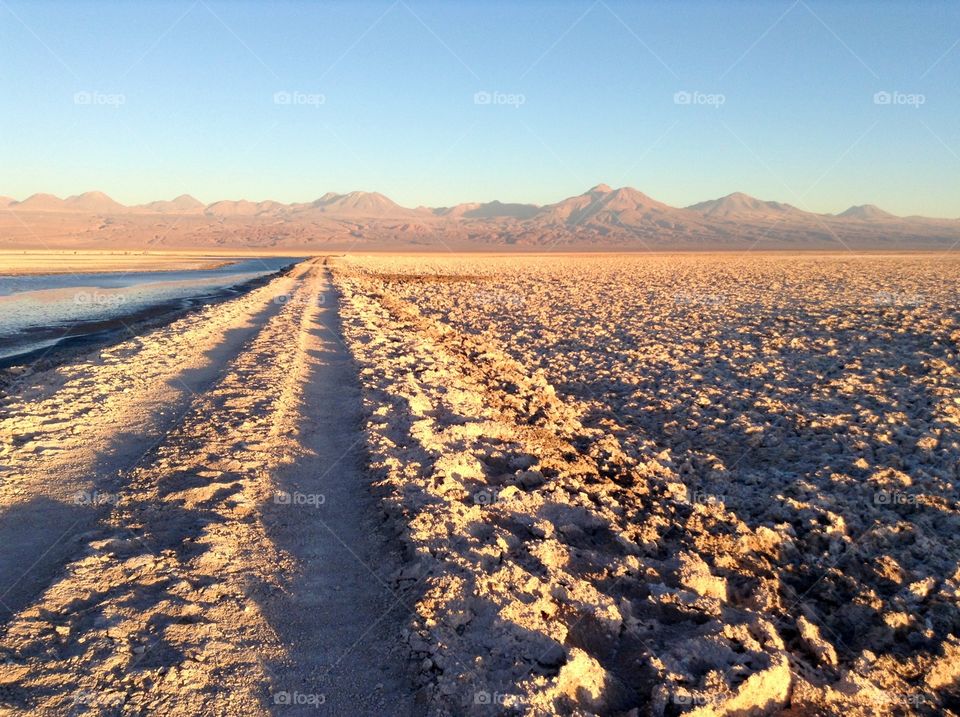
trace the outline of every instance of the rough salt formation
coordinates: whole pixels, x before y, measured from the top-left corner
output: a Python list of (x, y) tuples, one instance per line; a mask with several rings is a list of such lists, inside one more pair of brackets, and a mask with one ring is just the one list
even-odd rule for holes
[(345, 333), (364, 380), (369, 448), (387, 515), (405, 546), (409, 564), (395, 579), (413, 596), (416, 612), (409, 635), (426, 701), (437, 714), (547, 714), (836, 715), (951, 714), (960, 704), (958, 458), (960, 417), (957, 288), (960, 262), (942, 257), (699, 256), (472, 258), (466, 257), (350, 258), (338, 266)]

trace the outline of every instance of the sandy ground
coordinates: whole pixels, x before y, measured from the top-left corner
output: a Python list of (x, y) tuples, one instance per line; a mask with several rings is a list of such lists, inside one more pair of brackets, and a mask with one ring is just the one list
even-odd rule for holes
[(46, 372), (21, 376), (5, 396), (0, 427), (4, 442), (0, 480), (3, 630), (0, 636), (0, 710), (13, 714), (317, 714), (405, 714), (411, 705), (394, 631), (402, 604), (385, 579), (391, 570), (391, 553), (370, 521), (376, 516), (362, 471), (358, 391), (349, 355), (336, 334), (336, 296), (320, 261), (306, 264), (243, 297), (204, 309), (148, 334)]

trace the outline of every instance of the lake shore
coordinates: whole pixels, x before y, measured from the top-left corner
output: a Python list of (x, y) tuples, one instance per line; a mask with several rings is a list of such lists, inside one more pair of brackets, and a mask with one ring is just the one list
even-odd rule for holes
[(0, 250), (0, 276), (14, 276), (119, 272), (211, 270), (234, 264), (243, 259), (270, 255), (261, 253), (232, 252), (226, 253), (206, 252), (120, 251), (114, 252), (71, 250), (20, 251)]

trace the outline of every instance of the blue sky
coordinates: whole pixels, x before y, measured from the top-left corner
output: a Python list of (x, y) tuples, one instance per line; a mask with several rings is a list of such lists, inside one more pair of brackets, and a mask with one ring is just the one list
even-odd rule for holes
[(708, 2), (697, 3), (543, 2), (191, 2), (0, 2), (0, 193), (20, 198), (40, 190), (65, 195), (98, 188), (129, 204), (190, 192), (203, 201), (231, 198), (307, 201), (328, 191), (377, 190), (408, 206), (493, 200), (550, 203), (601, 182), (635, 187), (662, 201), (680, 206), (738, 191), (828, 213), (868, 201), (900, 215), (960, 216), (960, 3)]

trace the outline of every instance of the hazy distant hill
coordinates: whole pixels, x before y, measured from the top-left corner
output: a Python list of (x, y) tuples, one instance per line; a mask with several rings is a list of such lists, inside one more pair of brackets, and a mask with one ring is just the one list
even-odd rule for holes
[(84, 214), (112, 214), (125, 212), (126, 208), (103, 193), (98, 191), (90, 191), (79, 195), (71, 196), (65, 199), (61, 199), (53, 195), (40, 193), (32, 195), (23, 201), (10, 203), (8, 208), (19, 211), (54, 212), (60, 212)]
[(284, 204), (271, 200), (256, 202), (244, 200), (223, 200), (208, 205), (204, 210), (204, 214), (211, 216), (224, 217), (251, 217), (269, 215), (274, 215), (286, 208)]
[(757, 218), (761, 217), (766, 218), (781, 219), (786, 215), (800, 216), (810, 214), (788, 204), (772, 201), (763, 201), (740, 192), (736, 192), (721, 198), (702, 202), (689, 206), (688, 209), (706, 217), (730, 219)]
[(853, 206), (836, 216), (847, 218), (867, 221), (888, 220), (899, 219), (891, 214), (882, 210), (874, 205), (870, 204)]
[(682, 215), (682, 211), (656, 201), (639, 191), (631, 188), (612, 189), (606, 185), (600, 184), (578, 196), (568, 198), (557, 203), (543, 207), (532, 219), (539, 223), (580, 226), (593, 224), (607, 226), (629, 226), (651, 221), (658, 222), (664, 219), (678, 218)]
[(366, 218), (384, 218), (407, 217), (418, 215), (416, 210), (403, 208), (382, 194), (375, 192), (354, 191), (346, 194), (327, 193), (310, 205), (311, 209), (327, 214), (338, 216)]
[(147, 204), (132, 207), (134, 211), (174, 214), (180, 213), (187, 214), (199, 213), (203, 211), (206, 206), (201, 202), (188, 194), (183, 194), (172, 200), (163, 200), (151, 202)]
[(546, 205), (501, 202), (467, 203), (441, 208), (405, 208), (378, 192), (327, 193), (312, 201), (288, 204), (272, 201), (222, 200), (205, 205), (188, 195), (126, 208), (102, 192), (89, 192), (63, 199), (47, 194), (36, 194), (20, 202), (0, 197), (0, 247), (62, 246), (67, 247), (195, 247), (342, 248), (487, 249), (503, 248), (592, 250), (783, 248), (932, 248), (949, 246), (960, 239), (960, 220), (894, 216), (872, 205), (854, 206), (837, 215), (811, 213), (782, 202), (761, 200), (739, 192), (686, 207), (672, 207), (628, 186), (614, 189), (602, 183), (580, 194)]
[(481, 219), (495, 219), (499, 218), (528, 219), (536, 215), (540, 209), (539, 205), (515, 203), (505, 203), (496, 200), (486, 203), (466, 203), (447, 208), (443, 208), (432, 210), (436, 215), (450, 218)]

